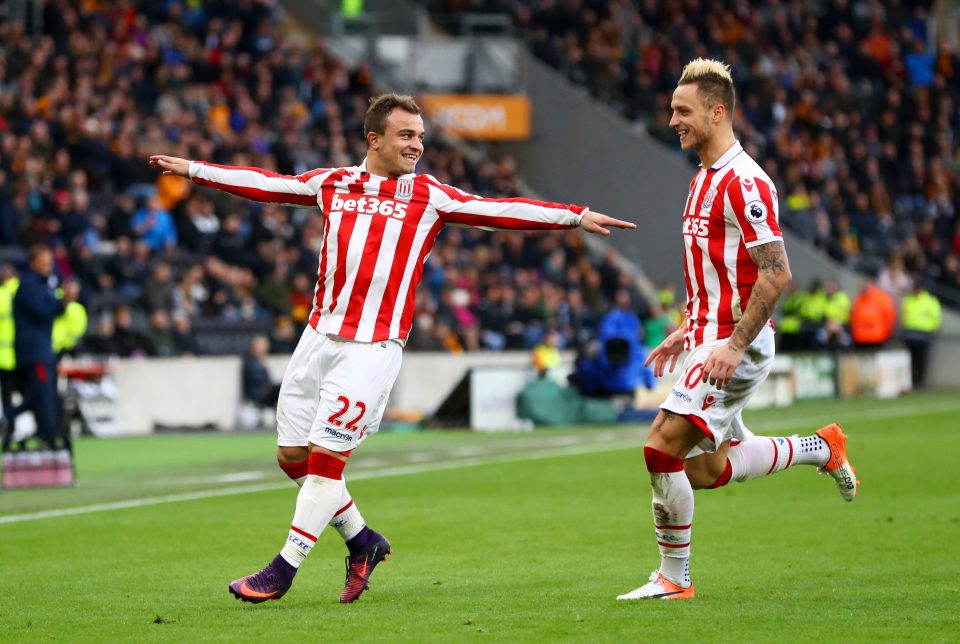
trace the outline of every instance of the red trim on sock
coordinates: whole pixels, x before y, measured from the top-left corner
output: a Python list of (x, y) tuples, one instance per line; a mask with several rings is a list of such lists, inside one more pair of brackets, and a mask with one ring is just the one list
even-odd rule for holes
[(716, 442), (715, 436), (708, 427), (706, 421), (699, 417), (692, 414), (684, 415), (686, 419), (702, 431), (711, 441)]
[(317, 540), (317, 536), (314, 536), (296, 527), (291, 525), (291, 530), (310, 540), (315, 543)]
[(779, 451), (777, 445), (776, 441), (773, 437), (768, 437), (771, 441), (773, 445), (774, 449), (774, 453), (773, 462), (771, 466), (766, 474), (768, 475), (772, 473), (777, 464)]
[(794, 450), (791, 439), (786, 437), (787, 444), (788, 442), (789, 450), (788, 461), (784, 469), (790, 468), (792, 461)]
[(335, 480), (341, 480), (343, 471), (347, 463), (331, 455), (321, 452), (311, 452), (308, 459), (308, 474), (315, 475)]
[(355, 502), (351, 499), (348, 503), (337, 511), (334, 515), (335, 518), (337, 516), (349, 509), (354, 503)]
[(672, 548), (683, 548), (687, 547), (691, 544), (688, 542), (684, 544), (671, 544), (658, 541), (658, 545), (665, 547)]
[(684, 526), (662, 525), (656, 525), (655, 527), (658, 529), (666, 529), (679, 530), (690, 529), (692, 524), (689, 524)]
[(279, 463), (279, 466), (289, 478), (295, 481), (300, 478), (305, 477), (308, 473), (308, 461), (306, 458), (305, 460), (291, 463)]
[(716, 489), (728, 484), (732, 477), (732, 466), (730, 460), (726, 459), (725, 467), (724, 470), (714, 483), (707, 488), (709, 489)]
[(648, 471), (659, 473), (670, 473), (683, 471), (684, 467), (684, 460), (665, 453), (654, 448), (645, 446), (644, 449), (644, 457)]
[(730, 447), (734, 447), (740, 444), (742, 442), (740, 441), (735, 439), (731, 439), (730, 442)]

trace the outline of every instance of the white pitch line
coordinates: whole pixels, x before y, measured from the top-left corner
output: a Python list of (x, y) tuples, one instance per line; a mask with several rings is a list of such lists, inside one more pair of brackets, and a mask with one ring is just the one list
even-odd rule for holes
[[(351, 481), (417, 474), (488, 465), (524, 461), (540, 460), (559, 457), (617, 450), (638, 447), (642, 444), (638, 439), (615, 444), (595, 444), (591, 443), (518, 454), (495, 456), (487, 458), (469, 458), (421, 464), (398, 466), (376, 470), (370, 469), (356, 471), (347, 478)], [(286, 489), (293, 489), (291, 483), (285, 482), (232, 487), (137, 499), (14, 515), (0, 516), (0, 524), (9, 524), (29, 521), (135, 508), (157, 505)]]
[(801, 416), (784, 419), (771, 419), (765, 422), (757, 422), (754, 426), (759, 429), (766, 430), (786, 429), (808, 424), (813, 425), (821, 425), (831, 422), (855, 422), (912, 416), (919, 412), (932, 414), (943, 412), (960, 411), (960, 403), (950, 402), (930, 405), (920, 404), (907, 405), (874, 409), (865, 409), (854, 412), (845, 413), (841, 410), (830, 416), (824, 414)]
[[(565, 456), (621, 450), (639, 447), (644, 443), (640, 436), (635, 439), (615, 443), (585, 442), (577, 445), (556, 447), (537, 451), (489, 457), (465, 458), (438, 462), (398, 466), (381, 469), (361, 469), (350, 474), (349, 480), (362, 480), (434, 472), (469, 467), (515, 462), (539, 460)], [(285, 489), (290, 489), (290, 483), (285, 482), (241, 486), (138, 499), (14, 515), (0, 516), (0, 524), (6, 524), (173, 503)], [(960, 403), (942, 403), (933, 405), (917, 404), (836, 414), (841, 421), (859, 421), (910, 416), (918, 412), (934, 413), (960, 410)], [(792, 428), (808, 423), (827, 422), (824, 416), (800, 416), (787, 419), (778, 419), (755, 423), (758, 429)], [(605, 433), (590, 435), (593, 439), (619, 439), (623, 434)], [(566, 440), (556, 442), (565, 442), (571, 437), (562, 437)]]

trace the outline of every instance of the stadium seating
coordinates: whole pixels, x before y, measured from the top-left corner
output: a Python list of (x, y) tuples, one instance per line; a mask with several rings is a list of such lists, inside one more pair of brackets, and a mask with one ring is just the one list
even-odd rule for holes
[(777, 1), (709, 3), (699, 0), (632, 2), (609, 0), (476, 0), (465, 2), (441, 0), (429, 3), (451, 31), (457, 29), (450, 16), (475, 11), (512, 13), (513, 32), (527, 43), (534, 54), (628, 118), (644, 122), (652, 135), (677, 150), (676, 135), (668, 128), (670, 96), (685, 62), (699, 56), (719, 57), (732, 65), (739, 99), (735, 126), (741, 141), (777, 182), (783, 203), (782, 222), (842, 263), (875, 275), (892, 255), (902, 255), (909, 273), (917, 273), (946, 300), (960, 307), (960, 175), (957, 171), (960, 64), (954, 42), (935, 34), (948, 27), (933, 17), (932, 2), (878, 3), (784, 3)]
[[(58, 274), (80, 278), (91, 315), (91, 333), (83, 345), (86, 350), (130, 355), (155, 354), (158, 339), (167, 352), (235, 353), (244, 348), (252, 334), (272, 328), (276, 351), (289, 350), (291, 331), (305, 322), (313, 292), (321, 221), (315, 212), (268, 205), (262, 206), (194, 187), (178, 178), (160, 177), (146, 162), (149, 154), (162, 153), (296, 173), (314, 168), (356, 164), (365, 156), (361, 122), (375, 83), (364, 65), (349, 70), (309, 36), (285, 30), (278, 6), (267, 2), (105, 3), (52, 0), (43, 4), (42, 35), (27, 34), (20, 23), (0, 21), (0, 259), (16, 263), (31, 242), (48, 242), (56, 248)], [(576, 235), (503, 235), (498, 233), (447, 231), (439, 239), (418, 297), (412, 349), (471, 350), (533, 347), (548, 326), (556, 326), (566, 347), (594, 333), (597, 313), (603, 311), (620, 279), (615, 268), (591, 257)], [(457, 148), (432, 140), (418, 170), (478, 194), (502, 196), (520, 191), (512, 158), (471, 163)]]

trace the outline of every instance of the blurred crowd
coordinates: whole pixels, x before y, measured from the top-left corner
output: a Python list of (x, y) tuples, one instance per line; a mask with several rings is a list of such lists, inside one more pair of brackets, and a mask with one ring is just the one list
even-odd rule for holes
[(738, 93), (735, 128), (742, 143), (777, 183), (784, 206), (781, 221), (843, 263), (875, 275), (892, 255), (900, 256), (907, 268), (956, 304), (960, 304), (960, 174), (958, 170), (960, 66), (955, 44), (938, 35), (932, 0), (825, 0), (821, 2), (660, 0), (432, 0), (425, 4), (437, 12), (501, 12), (511, 14), (516, 31), (535, 55), (630, 119), (644, 120), (650, 133), (678, 150), (676, 135), (668, 128), (670, 97), (685, 62), (697, 57), (717, 57), (731, 64)]
[(805, 289), (793, 282), (782, 299), (780, 310), (775, 318), (779, 350), (786, 352), (837, 350), (852, 348), (875, 349), (885, 348), (893, 339), (901, 340), (911, 355), (912, 382), (915, 388), (924, 386), (931, 346), (942, 326), (942, 312), (940, 300), (926, 289), (923, 279), (918, 275), (911, 276), (906, 272), (903, 258), (895, 254), (875, 278), (864, 278), (859, 291), (852, 296), (840, 288), (838, 283), (814, 278)]
[[(18, 264), (28, 246), (42, 242), (54, 248), (56, 276), (77, 280), (90, 315), (90, 329), (79, 350), (124, 356), (242, 352), (256, 333), (268, 333), (273, 352), (291, 351), (310, 311), (323, 225), (319, 211), (250, 203), (158, 173), (146, 164), (149, 154), (161, 153), (295, 174), (315, 168), (358, 164), (366, 155), (361, 123), (373, 91), (371, 73), (364, 64), (350, 70), (326, 51), (322, 40), (283, 27), (281, 10), (274, 0), (203, 1), (51, 0), (43, 3), (43, 34), (36, 38), (17, 23), (0, 20), (0, 262)], [(419, 292), (411, 348), (455, 351), (531, 348), (554, 331), (561, 347), (571, 347), (595, 333), (599, 315), (610, 307), (618, 290), (627, 290), (638, 315), (654, 317), (628, 276), (616, 267), (616, 257), (592, 258), (577, 234), (523, 235), (452, 229), (441, 233)], [(470, 192), (490, 196), (517, 195), (519, 189), (513, 158), (472, 162), (455, 148), (431, 139), (418, 169)]]

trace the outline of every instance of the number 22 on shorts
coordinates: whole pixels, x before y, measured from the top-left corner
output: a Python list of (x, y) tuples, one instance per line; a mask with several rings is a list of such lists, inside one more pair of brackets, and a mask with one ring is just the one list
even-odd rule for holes
[[(337, 399), (341, 406), (340, 410), (333, 414), (328, 418), (328, 422), (338, 427), (342, 426), (349, 431), (358, 431), (357, 423), (364, 415), (366, 411), (366, 404), (360, 401), (351, 402), (346, 396), (340, 395)], [(358, 411), (355, 415), (351, 414), (352, 418), (345, 425), (341, 417), (345, 415), (352, 406)]]

